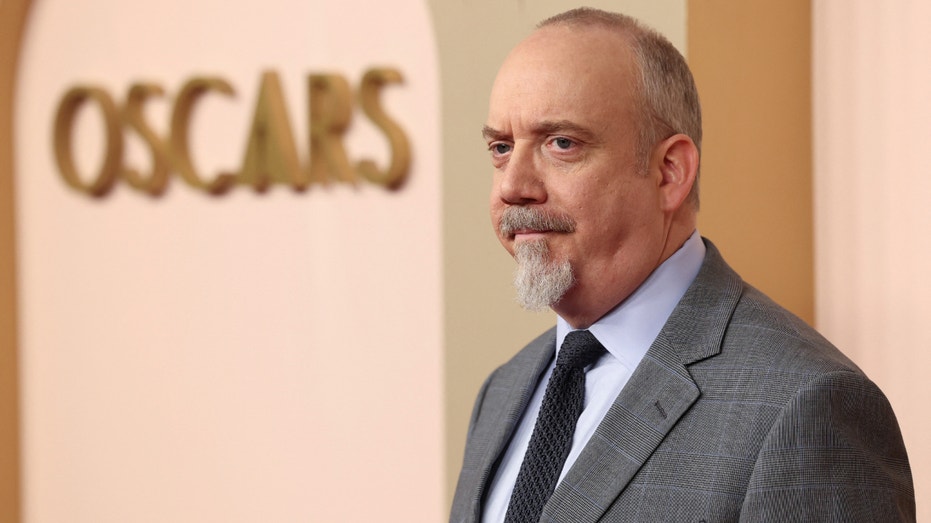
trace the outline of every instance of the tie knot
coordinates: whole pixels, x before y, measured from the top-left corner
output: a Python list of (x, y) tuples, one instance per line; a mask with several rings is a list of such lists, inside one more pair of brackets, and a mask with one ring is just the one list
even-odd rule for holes
[(590, 364), (595, 362), (606, 350), (600, 342), (587, 330), (575, 330), (568, 333), (563, 342), (557, 357), (556, 365), (566, 365), (575, 368), (583, 368)]

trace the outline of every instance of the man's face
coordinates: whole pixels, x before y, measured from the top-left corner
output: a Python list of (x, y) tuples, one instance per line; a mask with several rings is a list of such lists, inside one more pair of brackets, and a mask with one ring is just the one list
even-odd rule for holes
[[(635, 61), (624, 37), (600, 28), (572, 28), (553, 26), (538, 30), (513, 51), (500, 70), (491, 95), (489, 113), (484, 132), (495, 171), (490, 204), (492, 220), (502, 244), (513, 256), (525, 241), (546, 245), (544, 260), (551, 268), (567, 262), (574, 276), (562, 297), (550, 306), (576, 327), (586, 327), (630, 295), (662, 261), (668, 219), (661, 208), (659, 189), (661, 178), (653, 158), (646, 165), (637, 153), (639, 122)], [(517, 209), (527, 209), (521, 214), (551, 218), (549, 223), (517, 218), (515, 230), (501, 230), (502, 220)]]

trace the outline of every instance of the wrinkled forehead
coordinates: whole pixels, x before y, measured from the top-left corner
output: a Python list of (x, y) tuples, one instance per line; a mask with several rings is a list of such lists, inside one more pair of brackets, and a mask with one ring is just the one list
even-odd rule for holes
[(500, 69), (491, 94), (489, 106), (489, 121), (515, 114), (555, 117), (554, 112), (600, 113), (609, 116), (628, 116), (633, 108), (637, 82), (637, 71), (633, 53), (625, 35), (602, 27), (579, 27), (558, 25), (537, 30), (521, 43), (510, 53)]

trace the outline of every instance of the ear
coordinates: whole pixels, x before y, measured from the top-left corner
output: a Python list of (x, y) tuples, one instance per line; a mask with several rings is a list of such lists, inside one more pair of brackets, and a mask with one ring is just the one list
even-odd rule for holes
[(660, 203), (663, 209), (668, 212), (676, 212), (687, 199), (696, 180), (699, 166), (699, 152), (692, 139), (683, 134), (676, 134), (659, 143), (654, 151), (655, 165), (659, 170), (661, 176), (659, 188), (660, 192)]

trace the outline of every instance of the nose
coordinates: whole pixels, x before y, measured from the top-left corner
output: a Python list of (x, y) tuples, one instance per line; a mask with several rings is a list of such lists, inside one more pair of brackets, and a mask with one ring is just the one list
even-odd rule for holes
[(535, 159), (530, 148), (519, 149), (516, 145), (507, 163), (496, 175), (496, 187), (497, 196), (502, 202), (512, 205), (526, 205), (542, 203), (546, 200), (547, 194), (541, 170), (535, 164)]

